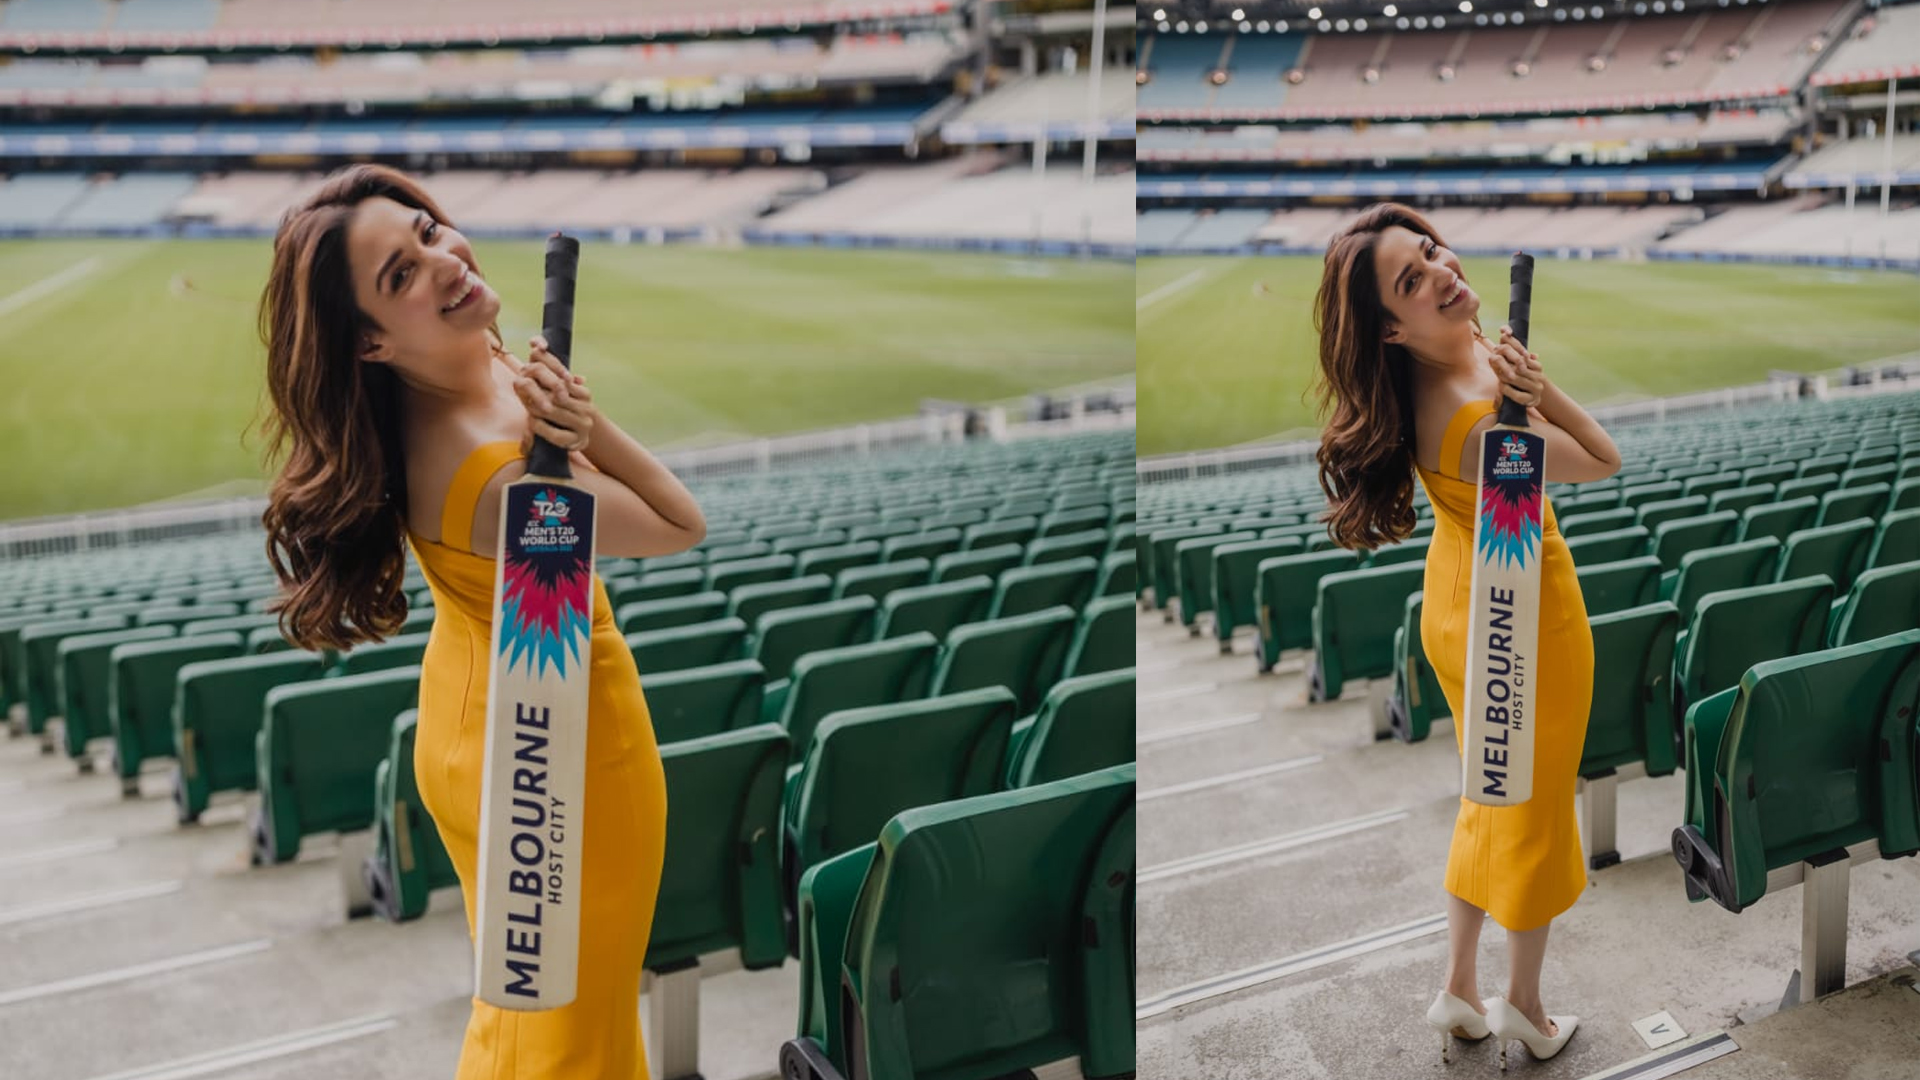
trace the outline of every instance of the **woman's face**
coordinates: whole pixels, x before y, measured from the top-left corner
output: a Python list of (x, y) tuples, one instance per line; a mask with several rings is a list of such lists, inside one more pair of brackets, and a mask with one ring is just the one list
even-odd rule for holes
[(1374, 247), (1376, 280), (1389, 317), (1385, 340), (1424, 352), (1423, 345), (1450, 342), (1471, 331), (1472, 321), (1479, 309), (1480, 298), (1467, 284), (1457, 255), (1427, 237), (1402, 226), (1391, 226), (1382, 232)]
[(474, 337), (483, 337), (498, 315), (500, 304), (497, 294), (479, 277), (471, 248), (463, 234), (436, 222), (428, 213), (384, 197), (372, 197), (357, 205), (347, 231), (347, 248), (354, 295), (359, 308), (375, 322), (362, 345), (361, 358), (378, 362), (416, 362), (470, 349)]

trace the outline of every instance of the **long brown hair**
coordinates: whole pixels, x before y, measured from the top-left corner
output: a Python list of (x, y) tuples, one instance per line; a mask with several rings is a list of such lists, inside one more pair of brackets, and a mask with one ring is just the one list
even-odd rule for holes
[(1383, 341), (1389, 317), (1377, 284), (1374, 252), (1381, 233), (1396, 224), (1446, 246), (1434, 227), (1414, 209), (1396, 202), (1371, 205), (1328, 243), (1313, 321), (1319, 336), (1320, 378), (1314, 383), (1319, 415), (1326, 419), (1317, 456), (1320, 485), (1330, 504), (1325, 519), (1334, 542), (1345, 548), (1373, 548), (1407, 538), (1414, 530), (1414, 411), (1412, 391), (1412, 356), (1404, 346)]
[(401, 385), (391, 365), (361, 361), (355, 344), (374, 323), (355, 303), (346, 247), (347, 228), (359, 203), (380, 196), (424, 212), (441, 225), (452, 224), (419, 184), (397, 170), (377, 165), (355, 165), (333, 173), (310, 198), (284, 213), (274, 240), (271, 268), (259, 307), (259, 330), (267, 352), (267, 388), (272, 410), (263, 418), (268, 465), (285, 453), (263, 516), (268, 557), (284, 589), (273, 605), (283, 635), (297, 647), (346, 649), (361, 641), (384, 639), (397, 631), (406, 617), (404, 519), (407, 497), (401, 418)]

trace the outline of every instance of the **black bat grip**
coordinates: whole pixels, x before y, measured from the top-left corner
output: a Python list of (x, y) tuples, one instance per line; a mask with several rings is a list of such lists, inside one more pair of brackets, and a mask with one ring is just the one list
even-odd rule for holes
[[(548, 351), (565, 367), (570, 367), (571, 345), (580, 242), (575, 238), (556, 233), (548, 239), (545, 255), (545, 277), (541, 335), (546, 339)], [(568, 453), (536, 434), (528, 459), (528, 474), (566, 479), (572, 476)]]
[[(1525, 350), (1530, 330), (1531, 293), (1534, 271), (1534, 257), (1523, 252), (1516, 252), (1512, 258), (1510, 268), (1510, 291), (1508, 324), (1515, 339)], [(1528, 426), (1527, 408), (1503, 394), (1499, 410), (1498, 424), (1523, 427)]]

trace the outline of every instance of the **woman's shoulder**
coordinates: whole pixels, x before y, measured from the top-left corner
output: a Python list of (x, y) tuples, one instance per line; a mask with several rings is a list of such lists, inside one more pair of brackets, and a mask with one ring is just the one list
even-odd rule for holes
[(442, 542), (442, 520), (449, 492), (464, 465), (483, 449), (500, 444), (519, 445), (518, 433), (503, 425), (472, 418), (453, 417), (423, 423), (410, 432), (406, 452), (409, 512), (408, 527), (415, 536), (434, 542)]
[(1447, 431), (1454, 419), (1463, 409), (1492, 400), (1492, 390), (1465, 380), (1446, 380), (1423, 388), (1415, 395), (1415, 448), (1417, 465), (1430, 472), (1442, 471), (1438, 466)]

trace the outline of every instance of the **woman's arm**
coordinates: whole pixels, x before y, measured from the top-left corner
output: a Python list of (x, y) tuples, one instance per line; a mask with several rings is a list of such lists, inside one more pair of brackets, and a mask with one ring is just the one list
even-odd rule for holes
[[(1609, 435), (1580, 405), (1546, 377), (1535, 355), (1524, 351), (1505, 326), (1488, 362), (1499, 380), (1501, 393), (1528, 403), (1529, 425), (1543, 437), (1546, 462), (1544, 481), (1574, 483), (1604, 480), (1616, 474), (1622, 465), (1620, 453)], [(1498, 421), (1495, 413), (1475, 424), (1462, 448), (1462, 478), (1478, 477), (1481, 435)]]
[(661, 537), (662, 542), (677, 544), (676, 550), (687, 550), (704, 539), (708, 527), (695, 497), (674, 474), (640, 443), (602, 414), (597, 416), (590, 442), (582, 453), (594, 468), (623, 484), (641, 498), (660, 520), (651, 531), (657, 535), (671, 529), (680, 535)]
[[(1583, 475), (1580, 480), (1604, 479), (1617, 473), (1622, 464), (1620, 452), (1608, 433), (1586, 410), (1543, 374), (1541, 378), (1543, 389), (1538, 404), (1529, 410), (1531, 415), (1541, 418), (1574, 440), (1595, 463), (1605, 466), (1606, 471), (1601, 476)], [(1549, 470), (1552, 471), (1553, 457), (1548, 456)]]

